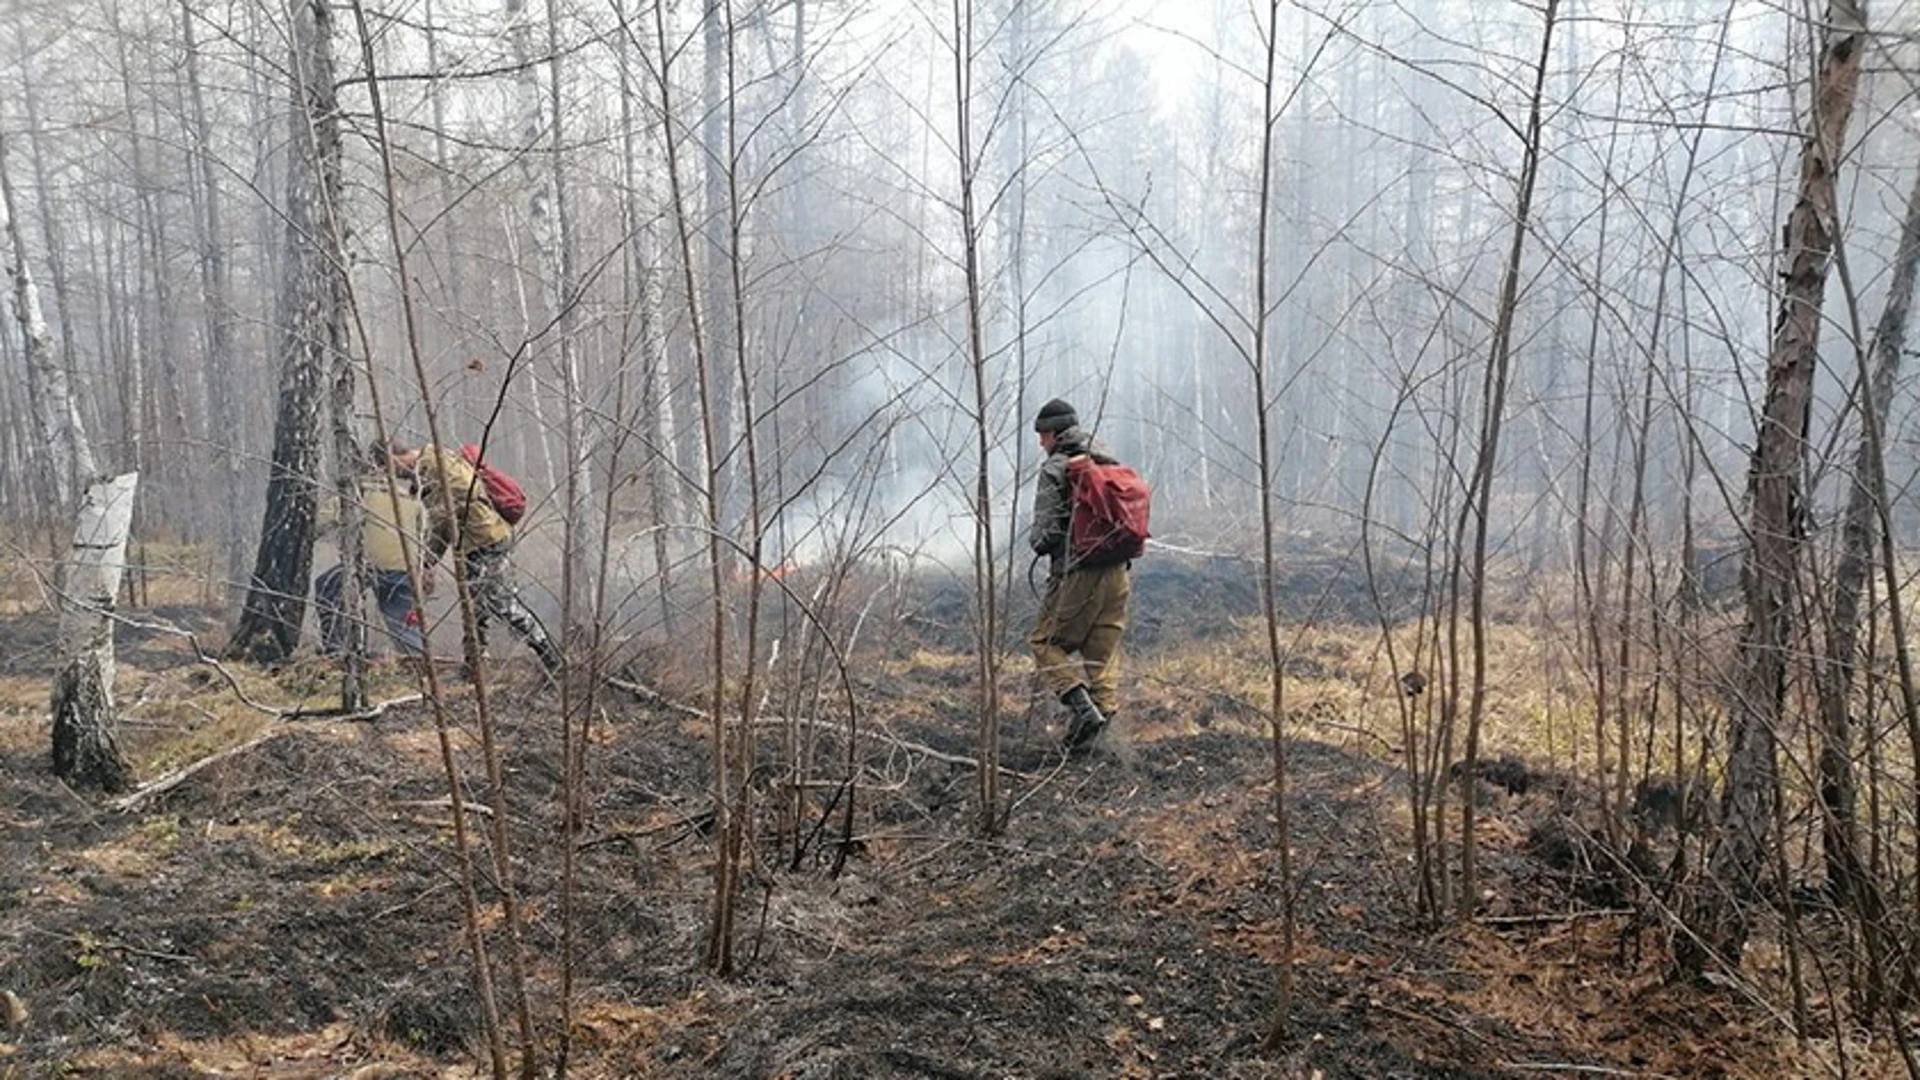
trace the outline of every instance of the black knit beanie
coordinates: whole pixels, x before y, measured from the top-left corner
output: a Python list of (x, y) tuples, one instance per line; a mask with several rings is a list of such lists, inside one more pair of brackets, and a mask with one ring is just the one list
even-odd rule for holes
[(1060, 432), (1077, 425), (1077, 416), (1072, 406), (1064, 400), (1056, 398), (1049, 401), (1042, 406), (1035, 421), (1034, 428), (1035, 432)]

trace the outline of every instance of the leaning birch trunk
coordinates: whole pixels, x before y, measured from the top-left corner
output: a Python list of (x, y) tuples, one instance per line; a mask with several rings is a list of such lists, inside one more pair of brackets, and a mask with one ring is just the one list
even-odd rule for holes
[(1697, 979), (1711, 957), (1738, 969), (1750, 931), (1749, 907), (1761, 897), (1763, 874), (1774, 843), (1779, 779), (1777, 755), (1797, 619), (1796, 587), (1801, 565), (1805, 510), (1800, 480), (1805, 466), (1824, 292), (1838, 225), (1836, 183), (1867, 42), (1864, 2), (1835, 0), (1828, 7), (1802, 159), (1799, 194), (1785, 225), (1780, 306), (1769, 355), (1767, 385), (1748, 477), (1750, 547), (1743, 570), (1746, 616), (1734, 666), (1724, 793), (1709, 867), (1713, 881), (1696, 894), (1687, 920), (1692, 932), (1676, 942), (1676, 965)]
[(121, 580), (138, 476), (136, 472), (94, 482), (84, 496), (64, 577), (61, 604), (61, 643), (65, 661), (52, 690), (52, 754), (55, 774), (74, 787), (116, 792), (128, 788), (132, 772), (120, 753), (114, 733), (115, 710), (113, 701), (114, 657), (111, 613)]

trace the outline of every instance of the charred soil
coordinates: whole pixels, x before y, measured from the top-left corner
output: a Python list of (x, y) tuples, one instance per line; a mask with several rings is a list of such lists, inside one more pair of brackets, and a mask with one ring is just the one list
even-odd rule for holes
[[(1578, 914), (1582, 903), (1525, 845), (1527, 805), (1490, 796), (1486, 859), (1501, 911), (1573, 912), (1569, 918), (1431, 928), (1413, 918), (1401, 777), (1389, 765), (1308, 739), (1288, 743), (1299, 930), (1291, 1016), (1279, 1051), (1259, 1046), (1276, 1002), (1283, 904), (1276, 870), (1272, 744), (1254, 725), (1192, 722), (1201, 702), (1161, 688), (1087, 760), (1061, 760), (1055, 719), (1033, 709), (1006, 720), (1008, 812), (998, 836), (979, 836), (976, 771), (918, 751), (970, 754), (964, 658), (933, 652), (867, 682), (870, 733), (854, 743), (866, 772), (841, 873), (838, 804), (819, 791), (796, 820), (770, 795), (755, 813), (733, 978), (699, 970), (712, 878), (705, 725), (679, 711), (610, 693), (590, 734), (576, 904), (568, 927), (560, 856), (565, 838), (557, 698), (524, 671), (497, 698), (505, 790), (488, 788), (469, 697), (454, 694), (446, 739), (468, 806), (475, 893), (503, 1005), (514, 993), (487, 836), (498, 805), (511, 825), (510, 875), (525, 914), (526, 992), (546, 1062), (559, 1040), (564, 942), (574, 942), (571, 1075), (590, 1077), (1493, 1077), (1575, 1066), (1681, 1076), (1771, 1076), (1768, 1021), (1733, 1002), (1665, 985), (1650, 968), (1619, 959), (1620, 917)], [(397, 707), (375, 723), (278, 722), (260, 743), (125, 814), (74, 795), (49, 777), (32, 703), (15, 703), (0, 769), (0, 984), (28, 1009), (23, 1025), (0, 1036), (0, 1076), (483, 1076), (485, 1039), (463, 920), (463, 882), (438, 728), (426, 706)], [(149, 699), (186, 686), (196, 667), (145, 652), (131, 678)], [(124, 734), (134, 748), (178, 732), (135, 727)], [(843, 760), (846, 745), (826, 734), (817, 760)]]

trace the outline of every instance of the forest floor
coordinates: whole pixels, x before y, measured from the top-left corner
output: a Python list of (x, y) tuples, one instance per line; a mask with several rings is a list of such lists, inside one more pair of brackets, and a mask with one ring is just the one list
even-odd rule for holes
[[(1828, 1075), (1833, 1053), (1852, 1051), (1853, 1075), (1873, 1075), (1858, 1046), (1794, 1041), (1767, 999), (1665, 982), (1659, 933), (1546, 864), (1530, 840), (1567, 791), (1485, 792), (1481, 918), (1436, 929), (1415, 918), (1406, 788), (1378, 733), (1359, 737), (1343, 702), (1384, 700), (1376, 658), (1326, 647), (1294, 674), (1307, 691), (1287, 746), (1298, 926), (1289, 1026), (1277, 1051), (1260, 1045), (1278, 995), (1282, 913), (1275, 839), (1272, 745), (1234, 683), (1257, 686), (1258, 635), (1223, 593), (1203, 635), (1154, 602), (1118, 734), (1087, 760), (1059, 759), (1056, 717), (1035, 708), (1008, 714), (1004, 747), (1009, 813), (1000, 836), (977, 837), (977, 772), (923, 753), (972, 754), (972, 656), (908, 627), (855, 666), (868, 738), (855, 743), (873, 781), (858, 801), (853, 853), (836, 876), (830, 843), (808, 848), (795, 869), (793, 831), (759, 814), (729, 979), (702, 973), (714, 853), (700, 828), (710, 758), (704, 722), (654, 701), (610, 694), (591, 734), (576, 905), (569, 926), (563, 894), (560, 734), (555, 691), (511, 664), (496, 703), (528, 995), (548, 1074), (561, 1023), (565, 943), (573, 943), (570, 1075), (581, 1077), (1759, 1077)], [(22, 1008), (0, 1035), (0, 1076), (460, 1078), (485, 1075), (485, 1042), (462, 915), (463, 888), (436, 722), (425, 704), (396, 707), (374, 723), (280, 720), (233, 706), (231, 691), (175, 637), (146, 635), (122, 650), (123, 742), (144, 780), (236, 744), (248, 747), (124, 813), (68, 791), (47, 772), (46, 677), (29, 646), (47, 639), (47, 615), (0, 619), (0, 985)], [(282, 705), (328, 693), (332, 673), (312, 660), (272, 675), (246, 673), (250, 697)], [(449, 695), (453, 757), (476, 800), (490, 802), (469, 693)], [(514, 983), (497, 894), (483, 869), (478, 900), (503, 1004)], [(181, 608), (167, 616), (215, 630), (216, 614)], [(481, 848), (493, 816), (474, 808), (468, 833)], [(412, 689), (388, 671), (376, 697)], [(1780, 959), (1757, 947), (1751, 967), (1763, 974)]]

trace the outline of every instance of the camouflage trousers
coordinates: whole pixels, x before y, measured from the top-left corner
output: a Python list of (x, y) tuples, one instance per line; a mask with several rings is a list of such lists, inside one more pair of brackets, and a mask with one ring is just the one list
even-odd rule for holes
[(543, 665), (550, 671), (557, 670), (562, 664), (562, 655), (551, 639), (545, 627), (520, 598), (509, 559), (510, 543), (503, 542), (473, 550), (462, 556), (469, 590), (474, 604), (477, 644), (482, 651), (486, 648), (490, 622), (496, 618), (506, 623), (539, 657)]
[(1124, 563), (1106, 567), (1077, 569), (1049, 580), (1029, 643), (1036, 659), (1038, 678), (1056, 699), (1080, 686), (1086, 686), (1096, 708), (1109, 715), (1119, 707), (1116, 691), (1122, 639), (1126, 626), (1130, 585), (1128, 565)]

